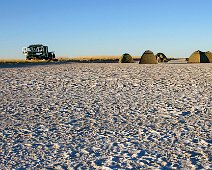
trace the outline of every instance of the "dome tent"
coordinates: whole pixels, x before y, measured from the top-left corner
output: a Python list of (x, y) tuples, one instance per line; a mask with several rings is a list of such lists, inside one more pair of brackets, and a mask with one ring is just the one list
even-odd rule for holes
[(149, 50), (148, 50), (146, 51), (145, 51), (141, 57), (139, 64), (157, 64), (158, 63), (156, 58), (153, 52)]
[(163, 53), (157, 53), (156, 56), (157, 61), (160, 62), (167, 62), (168, 60), (165, 54)]
[(127, 53), (123, 54), (119, 61), (119, 63), (134, 63), (133, 59), (131, 55)]
[(212, 63), (212, 53), (209, 51), (204, 54), (208, 57), (209, 62)]
[(196, 51), (193, 53), (192, 54), (189, 58), (188, 61), (188, 63), (209, 63), (209, 60), (205, 52), (199, 51), (200, 50)]

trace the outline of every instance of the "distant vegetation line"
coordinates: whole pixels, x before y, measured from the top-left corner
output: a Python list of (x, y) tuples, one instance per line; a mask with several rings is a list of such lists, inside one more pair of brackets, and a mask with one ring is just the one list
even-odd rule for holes
[[(64, 62), (67, 61), (67, 62), (70, 61), (74, 61), (72, 62), (77, 61), (113, 61), (118, 60), (123, 56), (86, 56), (70, 57), (61, 57), (59, 56), (57, 57), (58, 61)], [(4, 64), (5, 63), (41, 63), (52, 62), (54, 61), (46, 60), (34, 60), (18, 59), (0, 59), (0, 63)], [(133, 56), (131, 57), (135, 60), (140, 60), (141, 56)], [(177, 60), (182, 59), (184, 58), (168, 58), (168, 60)]]
[[(121, 56), (78, 56), (80, 57), (75, 57), (71, 58), (67, 57), (57, 57), (58, 59), (58, 61), (88, 61), (103, 60), (101, 61), (108, 60), (119, 60)], [(18, 59), (0, 59), (0, 63), (28, 63), (45, 62), (43, 63), (48, 62), (52, 62), (48, 60), (34, 60)], [(133, 59), (140, 59), (140, 57), (138, 56), (133, 56)]]
[(19, 59), (0, 59), (0, 63), (31, 63), (44, 62), (48, 62), (45, 60), (33, 60)]
[[(80, 57), (66, 58), (60, 57), (57, 59), (62, 60), (118, 60), (122, 57), (120, 56), (78, 56)], [(133, 56), (134, 59), (139, 59), (142, 57), (138, 56)]]

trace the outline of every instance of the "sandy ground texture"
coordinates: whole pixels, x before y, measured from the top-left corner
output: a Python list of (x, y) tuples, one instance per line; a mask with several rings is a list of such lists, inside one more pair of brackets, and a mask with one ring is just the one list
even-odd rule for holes
[(212, 98), (212, 64), (166, 64), (150, 65), (128, 64), (77, 64), (50, 65), (0, 69), (0, 169), (106, 169), (211, 169), (212, 136), (211, 132)]

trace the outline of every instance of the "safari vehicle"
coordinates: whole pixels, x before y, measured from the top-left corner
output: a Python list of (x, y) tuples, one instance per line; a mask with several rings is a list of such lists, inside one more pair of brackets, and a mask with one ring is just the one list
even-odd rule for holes
[(28, 47), (24, 47), (22, 50), (23, 54), (26, 56), (26, 60), (50, 60), (57, 61), (57, 58), (56, 60), (54, 52), (49, 52), (48, 50), (48, 46), (45, 46), (41, 44), (36, 44), (34, 45), (29, 45)]

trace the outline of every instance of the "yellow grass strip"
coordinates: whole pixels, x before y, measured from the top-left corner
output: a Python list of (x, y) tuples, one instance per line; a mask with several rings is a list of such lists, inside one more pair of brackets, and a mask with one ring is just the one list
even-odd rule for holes
[[(101, 60), (105, 61), (103, 60), (119, 60), (121, 56), (80, 56), (71, 58), (64, 57), (58, 58), (60, 62), (61, 61), (76, 61), (74, 60), (87, 61)], [(140, 59), (140, 57), (138, 56), (132, 56), (134, 60), (135, 59)]]
[(47, 62), (47, 60), (32, 60), (18, 59), (0, 59), (0, 63), (34, 63), (43, 62)]
[[(114, 60), (119, 60), (121, 56), (79, 56), (77, 57), (57, 57), (58, 61), (94, 61), (99, 60), (104, 61), (109, 60), (113, 61)], [(5, 63), (41, 63), (50, 62), (47, 60), (34, 60), (18, 59), (0, 59), (0, 63), (4, 64)], [(135, 59), (140, 59), (140, 56), (132, 56), (134, 60)]]

